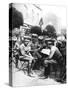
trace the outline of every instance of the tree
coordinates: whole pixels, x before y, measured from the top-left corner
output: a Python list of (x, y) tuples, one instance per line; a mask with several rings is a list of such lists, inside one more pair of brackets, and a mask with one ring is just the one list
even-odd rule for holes
[(48, 25), (46, 26), (47, 32), (47, 34), (49, 37), (56, 38), (56, 31), (53, 25)]
[(23, 17), (21, 13), (21, 11), (20, 13), (17, 9), (16, 11), (16, 8), (13, 7), (13, 4), (10, 4), (9, 7), (9, 29), (12, 30), (15, 28), (18, 28), (23, 25)]
[(37, 26), (33, 26), (30, 31), (30, 33), (35, 33), (33, 34), (41, 35), (42, 33), (41, 28)]

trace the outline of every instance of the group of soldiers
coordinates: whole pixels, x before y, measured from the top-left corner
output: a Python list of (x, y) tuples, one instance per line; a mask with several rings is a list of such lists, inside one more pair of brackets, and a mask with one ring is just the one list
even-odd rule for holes
[(29, 70), (28, 75), (31, 76), (31, 72), (34, 70), (40, 70), (40, 68), (44, 68), (44, 78), (48, 78), (50, 76), (51, 70), (51, 66), (52, 68), (52, 69), (55, 73), (55, 77), (56, 75), (58, 71), (60, 71), (59, 78), (56, 79), (57, 78), (55, 78), (56, 80), (57, 81), (63, 82), (66, 81), (66, 41), (61, 41), (54, 38), (50, 38), (47, 36), (40, 35), (33, 33), (29, 35), (25, 35), (22, 37), (19, 36), (17, 40), (14, 44), (13, 49), (17, 51), (18, 52), (15, 57), (16, 59), (16, 67), (17, 69), (18, 65), (19, 58), (22, 62), (23, 60), (29, 62), (29, 67), (28, 65)]

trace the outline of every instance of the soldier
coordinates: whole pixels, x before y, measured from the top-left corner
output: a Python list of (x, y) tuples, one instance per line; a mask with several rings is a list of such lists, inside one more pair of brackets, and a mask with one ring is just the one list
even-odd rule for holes
[(31, 72), (31, 65), (33, 58), (31, 54), (30, 55), (31, 47), (31, 37), (29, 36), (24, 36), (24, 44), (23, 42), (20, 46), (20, 49), (22, 57), (25, 61), (28, 61), (29, 66), (28, 69), (29, 67), (28, 76)]
[(34, 58), (35, 59), (32, 67), (34, 68), (32, 69), (39, 69), (39, 64), (38, 66), (39, 62), (38, 64), (38, 58), (42, 57), (41, 56), (38, 51), (39, 49), (39, 48), (38, 35), (36, 34), (32, 34), (32, 41), (31, 48), (31, 52)]
[[(61, 53), (57, 47), (55, 46), (54, 45), (51, 41), (49, 42), (48, 43), (48, 48), (50, 48), (50, 54), (47, 59), (50, 60), (50, 63), (52, 59), (56, 62), (57, 62), (58, 66), (59, 64), (60, 73), (60, 77), (62, 73), (63, 62), (63, 58)], [(48, 71), (49, 73), (47, 74), (50, 74), (50, 64), (47, 65), (49, 65), (48, 69), (49, 67)], [(56, 66), (55, 65), (54, 70), (56, 70)], [(61, 80), (61, 77), (60, 78)]]

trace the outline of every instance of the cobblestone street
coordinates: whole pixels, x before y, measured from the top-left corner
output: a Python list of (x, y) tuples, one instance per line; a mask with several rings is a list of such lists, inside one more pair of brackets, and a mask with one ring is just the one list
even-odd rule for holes
[(33, 75), (36, 77), (30, 77), (24, 74), (22, 71), (14, 70), (13, 73), (13, 84), (15, 87), (18, 86), (34, 86), (47, 85), (57, 85), (61, 83), (59, 83), (54, 80), (50, 78), (44, 79), (38, 79), (40, 78), (36, 75)]

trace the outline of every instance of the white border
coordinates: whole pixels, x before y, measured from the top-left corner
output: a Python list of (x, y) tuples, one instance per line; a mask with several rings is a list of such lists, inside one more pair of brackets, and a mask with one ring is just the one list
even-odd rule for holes
[[(9, 71), (8, 66), (8, 23), (9, 25), (8, 20), (8, 4), (12, 2), (15, 3), (35, 3), (39, 4), (52, 5), (56, 5), (63, 6), (67, 8), (67, 17), (68, 15), (68, 0), (23, 0), (25, 1), (21, 0), (1, 0), (0, 3), (0, 87), (1, 89), (0, 90), (10, 89), (11, 90), (12, 88), (8, 86), (8, 69)], [(54, 85), (42, 86), (28, 87), (29, 88), (24, 87), (19, 89), (23, 90), (21, 89), (30, 90), (35, 90), (36, 89), (43, 90), (41, 89), (45, 90), (45, 89), (49, 90), (50, 89), (54, 90), (57, 89), (55, 90), (59, 89), (60, 90), (60, 89), (65, 90), (63, 89), (67, 90), (68, 86), (67, 84), (65, 85)], [(68, 23), (68, 16), (67, 18), (67, 25)], [(16, 89), (16, 90), (20, 88), (14, 88), (12, 89)], [(67, 27), (68, 29), (68, 26)], [(67, 50), (68, 52), (68, 49)]]

